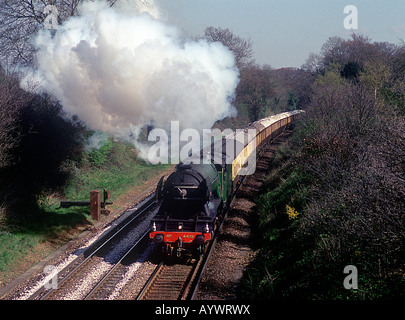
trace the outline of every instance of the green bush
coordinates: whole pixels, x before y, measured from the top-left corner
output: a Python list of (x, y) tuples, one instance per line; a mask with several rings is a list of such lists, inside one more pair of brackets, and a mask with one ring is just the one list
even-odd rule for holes
[(89, 160), (90, 164), (96, 167), (100, 168), (104, 165), (108, 165), (107, 161), (111, 151), (113, 148), (113, 143), (112, 138), (109, 138), (103, 142), (100, 148), (96, 149), (96, 148), (91, 150), (88, 155)]

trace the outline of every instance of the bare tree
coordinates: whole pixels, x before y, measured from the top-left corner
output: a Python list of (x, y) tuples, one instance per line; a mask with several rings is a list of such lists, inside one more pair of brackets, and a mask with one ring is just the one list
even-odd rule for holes
[(235, 57), (236, 63), (239, 69), (242, 69), (252, 64), (253, 51), (252, 46), (252, 41), (243, 39), (240, 37), (235, 35), (232, 31), (227, 28), (223, 29), (219, 27), (217, 28), (212, 26), (206, 28), (204, 34), (203, 38), (204, 38), (211, 42), (220, 42), (227, 47), (232, 51)]
[(274, 89), (275, 85), (271, 78), (271, 71), (270, 67), (262, 67), (255, 65), (251, 65), (241, 70), (240, 81), (236, 90), (236, 102), (246, 105), (249, 111), (249, 117), (251, 121), (255, 121), (265, 116), (266, 110), (269, 104), (269, 100), (274, 96)]
[[(52, 23), (51, 27), (54, 27), (62, 23), (71, 16), (77, 15), (78, 5), (84, 1), (82, 0), (0, 0), (0, 59), (2, 63), (11, 66), (17, 64), (27, 65), (32, 63), (35, 49), (30, 40), (41, 28), (45, 28), (47, 24)], [(117, 0), (107, 0), (112, 6)]]

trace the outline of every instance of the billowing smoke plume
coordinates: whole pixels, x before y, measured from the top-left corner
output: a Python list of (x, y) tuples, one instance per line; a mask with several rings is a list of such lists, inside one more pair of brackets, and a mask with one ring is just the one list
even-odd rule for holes
[[(158, 20), (158, 12), (154, 7), (149, 5), (150, 13), (129, 10), (127, 5), (110, 7), (106, 1), (86, 1), (80, 9), (80, 15), (67, 20), (54, 32), (44, 29), (34, 39), (38, 51), (35, 78), (41, 79), (43, 87), (59, 99), (68, 113), (78, 115), (91, 129), (103, 131), (122, 138), (136, 138), (140, 129), (146, 125), (170, 130), (170, 120), (180, 121), (180, 128), (193, 128), (197, 129), (210, 128), (215, 121), (236, 113), (230, 101), (238, 82), (238, 73), (232, 53), (220, 43), (209, 43), (205, 41), (186, 41), (175, 27), (164, 24)], [(144, 11), (149, 8), (142, 7), (140, 11)]]

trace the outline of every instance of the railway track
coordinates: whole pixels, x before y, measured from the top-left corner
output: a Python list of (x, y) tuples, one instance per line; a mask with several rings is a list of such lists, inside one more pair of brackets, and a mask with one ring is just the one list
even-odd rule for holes
[(168, 264), (161, 262), (156, 268), (154, 272), (137, 298), (137, 300), (180, 300), (186, 296), (186, 290), (189, 283), (198, 263), (195, 261), (184, 264)]
[(176, 261), (161, 261), (157, 266), (146, 282), (143, 288), (139, 293), (135, 300), (193, 300), (197, 292), (199, 284), (212, 252), (223, 224), (224, 219), (215, 231), (213, 240), (209, 244), (206, 250), (199, 260), (195, 259), (191, 259)]
[(211, 247), (199, 260), (193, 259), (189, 259), (185, 262), (181, 262), (177, 263), (161, 261), (155, 269), (136, 298), (136, 300), (192, 300), (197, 292), (199, 282), (203, 273), (213, 246), (209, 246)]
[(53, 289), (48, 290), (43, 287), (31, 296), (29, 300), (48, 300), (71, 299), (82, 299), (88, 296), (91, 297), (90, 292), (98, 286), (101, 281), (105, 281), (108, 274), (115, 274), (119, 273), (119, 268), (125, 260), (129, 258), (139, 244), (147, 238), (144, 230), (149, 230), (149, 216), (155, 214), (157, 206), (153, 193), (139, 206), (129, 218), (111, 232), (100, 239), (77, 258), (58, 274), (57, 287)]
[[(162, 261), (158, 264), (154, 271), (146, 282), (143, 288), (139, 293), (135, 300), (193, 300), (198, 290), (198, 287), (207, 264), (212, 253), (219, 234), (222, 228), (225, 219), (230, 208), (228, 208), (223, 219), (215, 231), (213, 239), (208, 245), (206, 250), (199, 260), (193, 259), (189, 259), (185, 262), (180, 260), (178, 263), (171, 261), (168, 262)], [(229, 206), (230, 207), (235, 198), (237, 191)], [(239, 189), (243, 182), (243, 180), (237, 189), (238, 191)]]
[(119, 285), (124, 277), (128, 270), (128, 266), (139, 258), (143, 252), (141, 249), (146, 247), (149, 242), (149, 231), (147, 231), (127, 252), (111, 269), (94, 287), (84, 298), (84, 300), (104, 300), (109, 298), (115, 289), (120, 287)]

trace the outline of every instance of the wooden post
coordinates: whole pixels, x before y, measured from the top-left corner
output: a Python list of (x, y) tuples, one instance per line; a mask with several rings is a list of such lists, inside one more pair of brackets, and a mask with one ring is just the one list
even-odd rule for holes
[(98, 221), (100, 220), (101, 210), (101, 203), (100, 190), (94, 190), (90, 192), (90, 212), (92, 219)]

